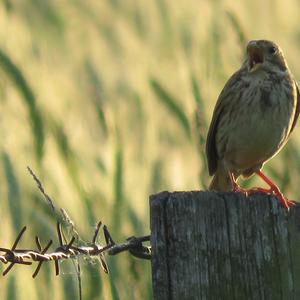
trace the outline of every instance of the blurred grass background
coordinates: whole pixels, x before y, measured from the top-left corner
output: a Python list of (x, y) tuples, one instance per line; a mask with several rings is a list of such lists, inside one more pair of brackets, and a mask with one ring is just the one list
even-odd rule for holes
[[(246, 40), (264, 38), (278, 42), (284, 51), (295, 77), (300, 79), (299, 53), (300, 49), (299, 0), (274, 1), (190, 0), (185, 1), (159, 0), (138, 1), (132, 0), (72, 0), (32, 0), (27, 1), (3, 0), (0, 7), (0, 125), (1, 147), (0, 215), (2, 226), (0, 233), (1, 246), (11, 246), (21, 226), (26, 225), (30, 228), (22, 243), (23, 247), (34, 247), (34, 235), (41, 235), (43, 243), (55, 238), (55, 219), (25, 167), (30, 165), (42, 181), (47, 192), (73, 219), (83, 239), (90, 240), (96, 220), (101, 219), (109, 228), (115, 240), (122, 242), (127, 236), (149, 234), (149, 214), (148, 195), (163, 190), (198, 190), (206, 187), (208, 183), (204, 150), (206, 132), (215, 101), (226, 80), (241, 65)], [(128, 253), (107, 259), (111, 272), (108, 277), (100, 269), (99, 265), (84, 264), (82, 277), (83, 299), (152, 299), (150, 262), (134, 260)], [(34, 268), (18, 266), (1, 280), (0, 299), (78, 299), (76, 276), (66, 274), (56, 278), (51, 264), (45, 264), (37, 279), (30, 278)], [(291, 140), (282, 152), (265, 167), (266, 172), (274, 178), (289, 197), (299, 200), (298, 187), (300, 181), (299, 125)], [(251, 184), (260, 183), (253, 179)]]

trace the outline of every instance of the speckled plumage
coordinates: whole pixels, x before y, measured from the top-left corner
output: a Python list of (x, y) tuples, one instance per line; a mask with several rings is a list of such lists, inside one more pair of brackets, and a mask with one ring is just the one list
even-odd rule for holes
[[(260, 170), (265, 162), (277, 154), (287, 141), (296, 123), (299, 113), (299, 103), (300, 99), (298, 87), (288, 67), (281, 50), (275, 43), (269, 41), (261, 40), (250, 42), (247, 47), (247, 58), (240, 69), (228, 80), (219, 97), (215, 107), (207, 138), (206, 151), (210, 176), (214, 175), (210, 188), (215, 190), (228, 191), (232, 189), (232, 183), (230, 179), (232, 173), (235, 179), (240, 175), (247, 177)], [(273, 48), (277, 49), (275, 53), (270, 53)]]

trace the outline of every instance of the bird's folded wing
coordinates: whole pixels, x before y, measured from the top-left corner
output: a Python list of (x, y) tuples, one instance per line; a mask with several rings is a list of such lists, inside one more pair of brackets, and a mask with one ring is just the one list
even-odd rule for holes
[(221, 117), (226, 115), (228, 111), (229, 111), (235, 106), (235, 102), (239, 100), (240, 96), (241, 96), (239, 92), (240, 88), (233, 87), (239, 83), (244, 69), (242, 68), (231, 76), (224, 87), (216, 103), (211, 122), (208, 132), (206, 144), (206, 155), (207, 157), (209, 174), (212, 175), (216, 172), (217, 168), (217, 164), (219, 159), (217, 151), (216, 142), (216, 133), (218, 129), (218, 125), (220, 122)]

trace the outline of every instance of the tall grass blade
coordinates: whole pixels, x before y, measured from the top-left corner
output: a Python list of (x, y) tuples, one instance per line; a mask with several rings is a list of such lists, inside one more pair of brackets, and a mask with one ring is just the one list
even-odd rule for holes
[(100, 273), (101, 272), (100, 268), (96, 270), (94, 266), (87, 266), (85, 269), (86, 279), (83, 285), (84, 289), (84, 299), (94, 300), (101, 299), (102, 299), (103, 291), (103, 286), (102, 279)]
[(161, 85), (156, 79), (152, 78), (150, 81), (150, 84), (152, 89), (158, 98), (161, 102), (161, 103), (165, 105), (171, 114), (177, 121), (181, 126), (185, 132), (187, 137), (190, 139), (191, 137), (191, 130), (189, 120), (187, 116), (183, 110), (178, 103), (178, 101), (167, 91)]
[(76, 163), (76, 160), (75, 155), (73, 151), (70, 146), (68, 137), (65, 132), (61, 124), (60, 124), (53, 122), (53, 133), (58, 149), (63, 161), (64, 162), (66, 166), (70, 176), (74, 183), (76, 187), (80, 187), (79, 172), (78, 167)]
[(192, 56), (193, 42), (193, 36), (190, 27), (185, 24), (183, 24), (180, 30), (180, 33), (181, 43), (187, 58), (189, 58)]
[(38, 160), (40, 161), (43, 157), (44, 139), (44, 127), (42, 117), (40, 112), (36, 105), (36, 100), (35, 96), (33, 92), (20, 69), (17, 66), (4, 51), (0, 49), (0, 66), (4, 72), (10, 79), (15, 85), (21, 94), (27, 107), (32, 128), (33, 137), (35, 142), (35, 152)]
[(103, 84), (101, 78), (100, 78), (98, 73), (95, 69), (92, 63), (88, 60), (87, 60), (85, 64), (86, 73), (87, 75), (88, 87), (88, 91), (90, 95), (90, 97), (89, 97), (92, 101), (97, 113), (98, 119), (100, 126), (106, 136), (108, 133), (108, 129), (105, 112), (104, 109), (104, 97), (105, 97), (103, 89)]
[(98, 28), (100, 33), (106, 40), (108, 46), (110, 46), (110, 48), (116, 57), (117, 57), (121, 56), (123, 52), (122, 53), (123, 48), (119, 37), (117, 32), (114, 26), (111, 24), (102, 23), (98, 25)]
[(213, 9), (214, 13), (212, 19), (211, 30), (210, 34), (211, 44), (209, 48), (208, 49), (211, 60), (212, 68), (212, 70), (218, 77), (223, 78), (225, 77), (224, 71), (224, 67), (221, 54), (221, 45), (223, 37), (222, 33), (221, 22), (222, 11), (220, 10), (220, 6), (219, 1), (213, 1)]
[(118, 290), (115, 284), (114, 278), (111, 276), (109, 276), (109, 280), (111, 293), (111, 299), (114, 300), (119, 300), (122, 298), (120, 298)]
[(194, 75), (192, 73), (191, 78), (191, 82), (193, 94), (196, 104), (196, 112), (195, 117), (196, 127), (196, 131), (198, 144), (200, 149), (203, 149), (206, 142), (206, 133), (208, 126), (208, 124), (205, 113), (204, 102), (200, 92), (199, 84), (198, 84), (196, 79)]
[(23, 219), (23, 210), (21, 200), (21, 196), (19, 184), (12, 164), (9, 156), (5, 153), (2, 154), (2, 159), (4, 168), (5, 176), (7, 182), (8, 190), (8, 198), (10, 213), (12, 221), (12, 224), (16, 234), (20, 233), (20, 229), (24, 226)]
[(59, 152), (65, 165), (69, 175), (77, 191), (85, 206), (88, 219), (93, 225), (96, 221), (95, 215), (92, 204), (92, 201), (85, 191), (80, 181), (79, 171), (77, 161), (76, 155), (71, 147), (67, 136), (62, 126), (53, 121), (52, 123), (53, 133)]
[[(47, 36), (51, 36), (53, 38), (62, 38), (65, 27), (65, 20), (61, 12), (63, 11), (59, 9), (58, 10), (53, 1), (35, 0), (30, 0), (25, 2), (27, 3), (22, 6), (22, 15), (27, 22), (30, 28), (44, 34), (45, 36), (45, 30), (48, 29)], [(38, 23), (41, 26), (37, 26)]]
[[(153, 291), (152, 284), (151, 275), (148, 275), (148, 279), (146, 283), (147, 283), (147, 288), (146, 286), (147, 294), (146, 299), (151, 300), (154, 298), (153, 295)], [(150, 265), (147, 269), (148, 272), (146, 273), (151, 274), (151, 268)]]
[(133, 26), (134, 30), (138, 33), (139, 37), (143, 39), (147, 36), (148, 32), (148, 27), (146, 22), (145, 13), (144, 15), (145, 10), (137, 5), (133, 11), (131, 15), (132, 16)]
[(206, 187), (208, 183), (208, 174), (206, 166), (206, 154), (205, 150), (206, 138), (208, 123), (206, 118), (204, 106), (204, 102), (200, 90), (199, 85), (194, 74), (191, 74), (191, 82), (193, 94), (196, 103), (196, 107), (194, 115), (195, 131), (197, 146), (197, 151), (199, 155), (201, 161), (200, 180), (202, 187)]
[[(44, 264), (41, 270), (38, 275), (38, 281), (34, 281), (35, 285), (35, 291), (37, 300), (38, 299), (48, 300), (52, 300), (54, 299), (54, 295), (57, 294), (57, 289), (56, 291), (53, 287), (53, 266), (50, 264)], [(47, 286), (47, 289), (42, 289), (41, 286)]]
[(195, 102), (196, 100), (197, 105), (199, 105), (203, 107), (204, 105), (203, 99), (201, 94), (199, 86), (196, 78), (194, 74), (192, 72), (191, 76), (191, 80), (192, 90), (194, 98)]
[(63, 275), (62, 274), (61, 279), (63, 283), (63, 287), (65, 298), (66, 299), (79, 299), (77, 283), (76, 285), (76, 277), (72, 275)]
[(97, 159), (96, 157), (95, 164), (97, 167), (99, 171), (100, 169), (101, 174), (106, 175), (107, 175), (108, 172), (107, 169), (104, 159), (100, 158), (99, 156)]
[(156, 0), (156, 5), (157, 3), (158, 10), (162, 25), (164, 30), (165, 36), (164, 36), (167, 42), (169, 42), (172, 35), (172, 27), (170, 13), (170, 9), (166, 1), (167, 0)]
[(14, 5), (11, 0), (3, 0), (2, 3), (3, 1), (3, 5), (5, 9), (8, 13), (12, 12), (14, 8)]
[(237, 35), (239, 43), (242, 49), (244, 50), (244, 48), (248, 40), (244, 30), (242, 27), (240, 22), (237, 16), (234, 12), (230, 11), (227, 11), (226, 14), (231, 24)]
[[(144, 234), (145, 226), (145, 222), (142, 221), (131, 205), (128, 204), (127, 207), (128, 221), (131, 225), (132, 226), (132, 230), (136, 236), (142, 235)], [(128, 199), (126, 202), (126, 203), (130, 203)]]
[(156, 193), (160, 191), (164, 186), (165, 179), (164, 178), (163, 171), (164, 173), (164, 166), (163, 161), (162, 159), (158, 159), (154, 161), (151, 168), (151, 172), (150, 191), (149, 189), (150, 194)]
[(123, 190), (123, 150), (121, 145), (119, 144), (116, 148), (115, 157), (114, 178), (113, 176), (114, 196), (114, 201), (112, 217), (113, 227), (114, 231), (113, 233), (117, 238), (120, 237), (122, 220), (123, 204), (124, 197)]
[(111, 5), (116, 11), (120, 9), (120, 0), (108, 0), (108, 1)]
[(9, 300), (16, 300), (20, 298), (17, 296), (17, 292), (16, 279), (13, 275), (9, 277), (7, 288), (7, 294), (6, 299)]

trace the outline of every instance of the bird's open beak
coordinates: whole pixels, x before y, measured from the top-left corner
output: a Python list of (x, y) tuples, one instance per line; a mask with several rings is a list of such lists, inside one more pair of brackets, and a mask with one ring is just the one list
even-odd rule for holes
[(249, 66), (250, 73), (256, 70), (262, 65), (264, 61), (264, 57), (262, 49), (257, 46), (257, 45), (253, 43), (254, 44), (249, 43), (248, 48)]

